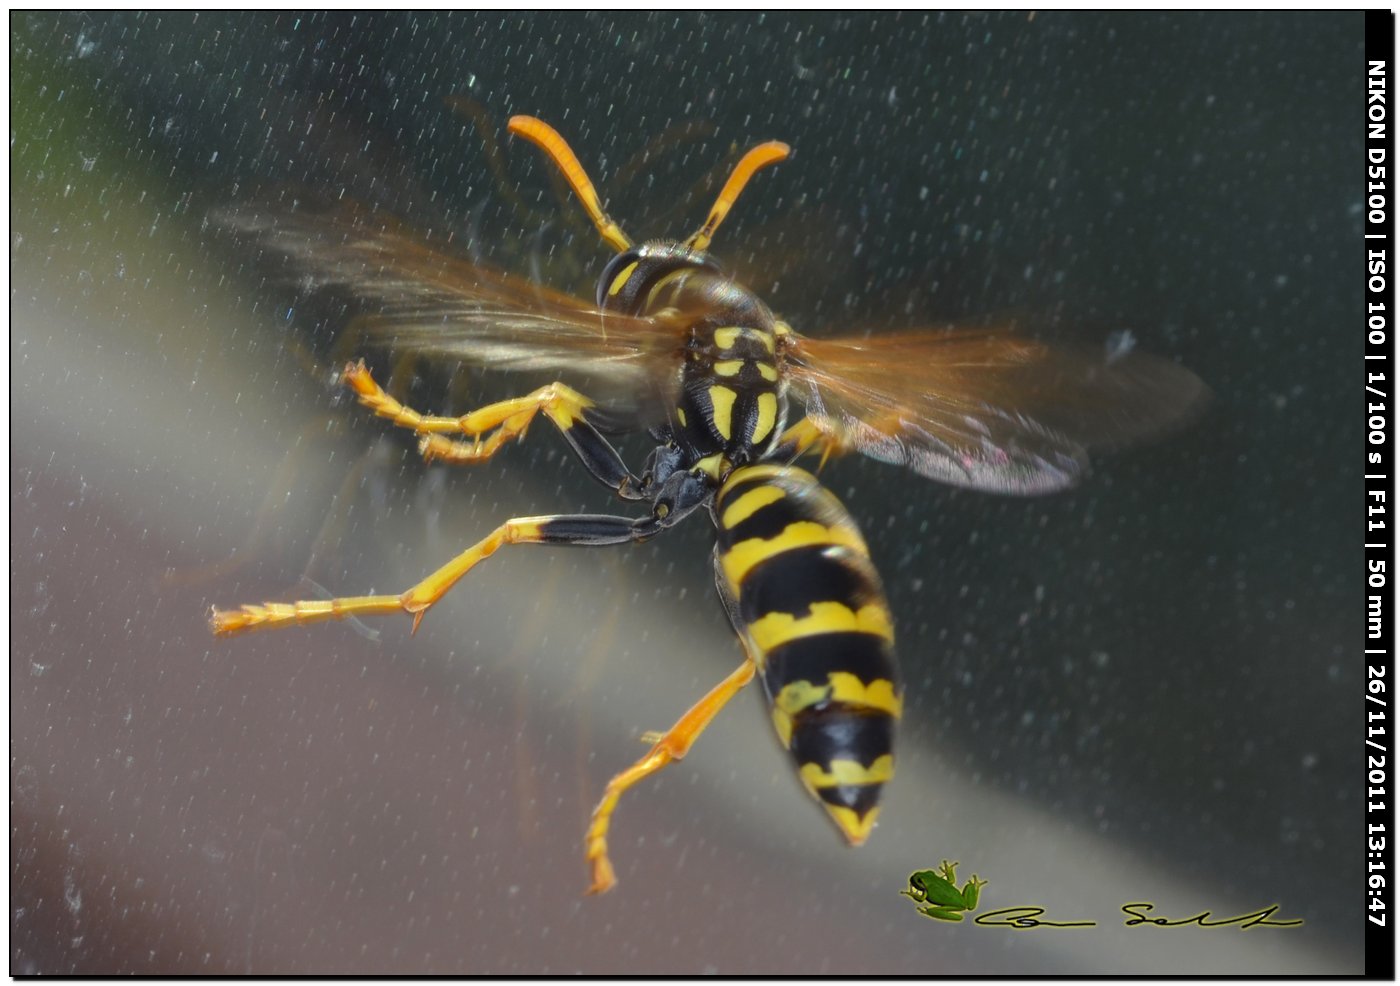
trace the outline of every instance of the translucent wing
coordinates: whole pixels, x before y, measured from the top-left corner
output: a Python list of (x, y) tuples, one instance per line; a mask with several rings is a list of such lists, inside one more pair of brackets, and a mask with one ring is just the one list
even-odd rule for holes
[(602, 312), (591, 303), (437, 249), (421, 235), (384, 216), (342, 206), (328, 212), (302, 208), (244, 209), (214, 214), (213, 223), (251, 236), (259, 246), (285, 256), (303, 288), (341, 287), (372, 306), (365, 325), (371, 340), (400, 349), (437, 355), (495, 369), (552, 373), (609, 401), (615, 411), (665, 405), (665, 396), (657, 391), (669, 386), (685, 315), (681, 312), (665, 319), (644, 319)]
[(853, 450), (956, 486), (1010, 494), (1038, 494), (1073, 486), (1087, 467), (1087, 446), (1118, 446), (1156, 434), (1185, 419), (1208, 395), (1198, 377), (1172, 362), (1123, 350), (1082, 351), (1054, 348), (1004, 332), (945, 331), (930, 329), (859, 339), (820, 340), (790, 335), (787, 361), (796, 397), (805, 401), (811, 422), (839, 451)]

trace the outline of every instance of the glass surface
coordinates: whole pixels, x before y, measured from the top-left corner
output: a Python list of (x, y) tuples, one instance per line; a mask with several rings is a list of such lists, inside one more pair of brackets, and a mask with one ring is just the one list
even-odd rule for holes
[[(1358, 710), (1358, 372), (1361, 14), (480, 15), (12, 14), (11, 971), (18, 973), (1355, 973), (1361, 971)], [(989, 315), (1014, 316), (1046, 339), (1095, 345), (1122, 338), (1194, 369), (1215, 401), (1187, 431), (1108, 456), (1075, 492), (1022, 500), (961, 492), (852, 456), (821, 474), (862, 525), (890, 595), (907, 686), (897, 772), (870, 843), (849, 850), (799, 786), (756, 688), (736, 698), (686, 758), (625, 796), (610, 839), (620, 886), (587, 900), (582, 835), (605, 782), (741, 659), (714, 592), (704, 517), (639, 547), (506, 550), (475, 571), (410, 634), (406, 618), (214, 639), (205, 625), (210, 605), (403, 590), (509, 516), (616, 509), (544, 423), (481, 469), (425, 468), (408, 433), (375, 420), (332, 382), (355, 309), (205, 222), (212, 210), (288, 193), (357, 201), (453, 239), (474, 255), (587, 297), (609, 254), (533, 148), (504, 134), (511, 113), (539, 115), (569, 138), (615, 218), (638, 239), (691, 233), (739, 149), (781, 138), (795, 155), (753, 179), (713, 249), (803, 333), (870, 331)], [(981, 908), (1037, 903), (1055, 920), (1097, 920), (1095, 929), (1016, 931), (926, 920), (898, 890), (945, 858), (986, 879)], [(455, 413), (519, 389), (519, 379), (423, 367), (409, 392), (427, 410)], [(1119, 906), (1135, 900), (1173, 916), (1243, 914), (1274, 903), (1301, 928), (1125, 929)]]

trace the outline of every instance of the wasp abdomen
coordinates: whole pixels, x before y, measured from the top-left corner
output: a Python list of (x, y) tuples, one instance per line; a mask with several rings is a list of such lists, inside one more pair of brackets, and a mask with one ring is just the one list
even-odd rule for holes
[(874, 823), (880, 790), (893, 774), (893, 729), (901, 710), (890, 612), (863, 538), (845, 508), (808, 473), (787, 466), (762, 465), (735, 470), (715, 497), (715, 516), (718, 529), (717, 570), (737, 631), (748, 640), (771, 706), (775, 728), (795, 760), (802, 780), (853, 844), (863, 843)]

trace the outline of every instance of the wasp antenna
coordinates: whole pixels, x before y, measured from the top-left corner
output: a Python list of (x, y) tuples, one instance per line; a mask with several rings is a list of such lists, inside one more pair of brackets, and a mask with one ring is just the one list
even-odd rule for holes
[(730, 210), (747, 183), (758, 170), (786, 159), (790, 153), (788, 145), (774, 140), (759, 145), (748, 151), (737, 165), (723, 188), (702, 227), (686, 241), (686, 246), (696, 250), (706, 250), (715, 232)]
[(518, 114), (508, 121), (508, 132), (528, 140), (547, 154), (566, 179), (604, 240), (618, 252), (624, 252), (632, 246), (632, 242), (618, 225), (605, 214), (594, 186), (573, 152), (561, 135), (550, 126), (539, 119)]

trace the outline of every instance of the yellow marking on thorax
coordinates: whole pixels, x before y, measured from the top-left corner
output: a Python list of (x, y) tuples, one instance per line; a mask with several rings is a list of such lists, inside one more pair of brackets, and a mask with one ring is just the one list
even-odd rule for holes
[(754, 514), (759, 509), (784, 498), (786, 494), (784, 490), (776, 486), (762, 486), (743, 494), (721, 513), (721, 524), (728, 529), (732, 529)]
[(701, 472), (718, 481), (729, 466), (728, 461), (722, 453), (716, 453), (696, 461), (692, 469)]
[(712, 371), (716, 376), (725, 377), (733, 377), (739, 375), (747, 363), (754, 366), (761, 377), (767, 382), (777, 382), (777, 369), (770, 363), (753, 360), (733, 359), (715, 362), (712, 367)]
[(777, 418), (777, 396), (769, 391), (758, 395), (756, 402), (757, 406), (757, 415), (751, 439), (752, 443), (759, 444), (768, 438), (775, 426)]
[(610, 297), (615, 296), (620, 292), (635, 271), (639, 265), (639, 261), (635, 261), (622, 269), (614, 279), (609, 287), (607, 292)]
[(732, 350), (737, 344), (740, 338), (757, 339), (767, 350), (771, 354), (775, 352), (774, 338), (771, 333), (753, 328), (732, 326), (715, 329), (713, 335), (716, 347), (721, 351)]
[(745, 330), (737, 327), (716, 328), (713, 335), (715, 344), (721, 351), (732, 350)]
[(868, 768), (854, 760), (843, 759), (833, 760), (830, 765), (830, 770), (824, 770), (816, 763), (804, 763), (800, 769), (801, 779), (810, 790), (839, 786), (856, 786), (888, 782), (894, 775), (894, 762), (892, 754), (880, 755)]
[(718, 434), (727, 441), (731, 439), (732, 423), (732, 410), (737, 396), (737, 392), (727, 387), (717, 385), (709, 388), (708, 393), (712, 407), (711, 418)]
[(868, 558), (868, 550), (855, 529), (843, 527), (830, 527), (811, 521), (797, 521), (789, 525), (772, 539), (750, 539), (737, 543), (722, 556), (721, 565), (729, 584), (737, 591), (744, 576), (758, 563), (787, 551), (809, 546), (840, 546), (848, 548), (863, 557)]

